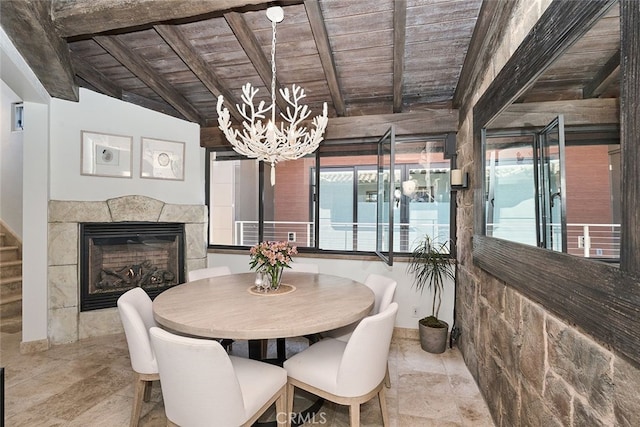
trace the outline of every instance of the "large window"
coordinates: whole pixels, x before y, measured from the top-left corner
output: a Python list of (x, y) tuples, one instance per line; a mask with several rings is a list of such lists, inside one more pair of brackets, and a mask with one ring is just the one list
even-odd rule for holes
[[(322, 251), (357, 252), (371, 253), (376, 250), (378, 183), (376, 143), (323, 143), (315, 156), (281, 163), (276, 166), (274, 186), (270, 181), (271, 166), (241, 157), (233, 152), (209, 152), (209, 191), (210, 229), (209, 244), (224, 246), (250, 246), (262, 240), (287, 240), (293, 242), (300, 248)], [(450, 212), (449, 159), (445, 159), (443, 136), (409, 141), (397, 141), (393, 181), (396, 186), (385, 201), (387, 207), (390, 202), (393, 210), (393, 252), (408, 253), (425, 234), (443, 240), (450, 238)], [(389, 170), (379, 176), (386, 182), (389, 178)]]

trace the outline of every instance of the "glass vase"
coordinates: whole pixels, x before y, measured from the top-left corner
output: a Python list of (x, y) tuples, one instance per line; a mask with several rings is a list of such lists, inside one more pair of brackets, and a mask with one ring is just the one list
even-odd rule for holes
[(283, 267), (273, 267), (266, 270), (265, 278), (270, 285), (270, 290), (277, 290), (281, 283), (282, 275), (283, 271)]

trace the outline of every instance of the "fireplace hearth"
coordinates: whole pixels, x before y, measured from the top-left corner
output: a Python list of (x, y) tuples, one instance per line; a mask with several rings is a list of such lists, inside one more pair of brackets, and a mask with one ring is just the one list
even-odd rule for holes
[(115, 223), (80, 223), (80, 311), (88, 311), (116, 306), (117, 299), (125, 292), (135, 287), (141, 287), (153, 298), (166, 289), (184, 281), (184, 223), (117, 222)]

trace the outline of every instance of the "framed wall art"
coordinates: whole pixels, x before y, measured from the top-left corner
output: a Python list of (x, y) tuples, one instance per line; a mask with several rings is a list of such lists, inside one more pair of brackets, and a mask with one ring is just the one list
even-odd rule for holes
[(127, 136), (107, 134), (88, 131), (81, 131), (81, 175), (88, 175), (110, 177), (119, 177), (132, 178), (132, 137)]
[(184, 180), (184, 160), (185, 146), (184, 142), (169, 141), (143, 137), (141, 147), (142, 152), (141, 159), (141, 178), (173, 180)]

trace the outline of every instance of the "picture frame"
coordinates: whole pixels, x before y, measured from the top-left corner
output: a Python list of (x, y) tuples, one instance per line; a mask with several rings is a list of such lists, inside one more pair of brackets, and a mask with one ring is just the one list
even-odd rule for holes
[(128, 178), (132, 178), (132, 142), (133, 138), (129, 136), (109, 134), (82, 130), (81, 135), (81, 175)]
[(172, 180), (184, 180), (184, 165), (185, 143), (177, 141), (171, 141), (145, 137), (142, 137), (141, 144), (141, 178)]

